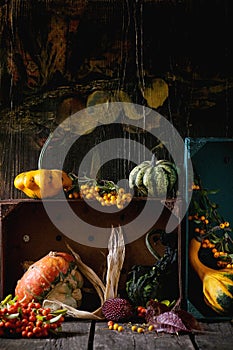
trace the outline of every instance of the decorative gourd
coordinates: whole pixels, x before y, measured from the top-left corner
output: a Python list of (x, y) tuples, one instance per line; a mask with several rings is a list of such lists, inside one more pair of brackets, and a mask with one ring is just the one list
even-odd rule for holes
[(178, 178), (178, 175), (176, 167), (173, 163), (167, 160), (161, 160), (155, 161), (155, 155), (153, 155), (151, 161), (145, 161), (135, 167), (131, 171), (129, 175), (129, 184), (130, 188), (136, 189), (144, 195), (155, 196), (166, 196), (164, 195), (175, 196), (176, 194), (176, 186)]
[(39, 169), (37, 170), (33, 170), (26, 172), (21, 173), (16, 176), (14, 180), (14, 186), (18, 189), (24, 192), (28, 197), (33, 198), (47, 198), (56, 196), (62, 189), (69, 188), (72, 186), (72, 179), (63, 171), (55, 169), (49, 170), (51, 169)]
[(227, 269), (215, 270), (204, 265), (200, 260), (198, 254), (201, 244), (202, 243), (195, 238), (192, 238), (189, 245), (189, 260), (191, 265), (201, 280), (203, 285), (203, 289), (204, 299), (207, 305), (211, 308), (216, 312), (220, 314), (227, 315), (233, 315), (233, 270)]
[(17, 295), (18, 299), (27, 302), (33, 301), (33, 299), (41, 302), (44, 299), (54, 300), (55, 299), (73, 307), (80, 306), (82, 298), (81, 289), (83, 285), (83, 276), (76, 268), (75, 260), (73, 256), (64, 252), (50, 252), (50, 253), (31, 265), (21, 278), (18, 281), (15, 290), (15, 295)]

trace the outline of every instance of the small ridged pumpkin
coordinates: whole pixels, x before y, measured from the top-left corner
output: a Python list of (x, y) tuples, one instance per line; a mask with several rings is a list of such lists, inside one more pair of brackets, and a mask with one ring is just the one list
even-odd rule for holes
[(74, 307), (79, 306), (81, 302), (82, 295), (81, 294), (81, 289), (83, 285), (83, 277), (79, 271), (76, 268), (75, 260), (73, 256), (65, 252), (53, 252), (53, 251), (48, 254), (29, 266), (28, 270), (23, 275), (17, 282), (15, 290), (15, 295), (17, 295), (18, 299), (27, 302), (34, 300), (41, 301), (46, 298), (52, 300), (54, 298)]
[(66, 188), (70, 188), (72, 185), (72, 181), (70, 177), (63, 171), (55, 169), (49, 170), (51, 169), (39, 169), (37, 170), (33, 170), (26, 172), (21, 173), (16, 176), (14, 180), (14, 186), (18, 189), (24, 192), (28, 197), (33, 198), (47, 198), (56, 196), (62, 189)]
[(203, 284), (203, 289), (204, 299), (207, 305), (211, 308), (216, 312), (223, 315), (233, 315), (233, 270), (227, 269), (215, 270), (204, 265), (200, 260), (198, 254), (202, 243), (195, 238), (192, 238), (189, 245), (189, 260), (191, 265), (196, 272)]
[(176, 186), (178, 178), (178, 175), (176, 167), (173, 163), (167, 160), (155, 160), (155, 155), (153, 155), (151, 161), (145, 161), (138, 165), (132, 169), (129, 175), (129, 184), (130, 188), (138, 190), (141, 194), (145, 195), (154, 196), (166, 196), (164, 195), (172, 196), (176, 196)]

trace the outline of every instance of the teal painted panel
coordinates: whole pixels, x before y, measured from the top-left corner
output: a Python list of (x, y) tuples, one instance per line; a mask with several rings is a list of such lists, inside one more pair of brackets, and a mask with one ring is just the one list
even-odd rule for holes
[[(209, 190), (218, 190), (217, 193), (208, 195), (210, 200), (218, 204), (218, 210), (219, 214), (233, 225), (233, 139), (228, 138), (185, 138), (186, 151), (184, 161), (186, 165), (186, 178), (190, 175), (191, 169), (188, 169), (188, 165), (187, 159), (191, 159), (193, 170), (201, 180), (202, 188)], [(188, 245), (190, 240), (194, 235), (192, 228), (192, 223), (188, 221), (189, 210), (186, 215), (185, 224), (186, 236), (185, 251), (185, 261), (184, 276), (185, 280), (184, 287), (184, 294), (187, 310), (193, 314), (196, 318), (201, 319), (222, 320), (232, 318), (233, 315), (229, 316), (220, 316), (204, 303), (202, 289), (202, 284), (198, 277), (189, 265), (188, 254)], [(186, 196), (190, 189), (186, 187)]]

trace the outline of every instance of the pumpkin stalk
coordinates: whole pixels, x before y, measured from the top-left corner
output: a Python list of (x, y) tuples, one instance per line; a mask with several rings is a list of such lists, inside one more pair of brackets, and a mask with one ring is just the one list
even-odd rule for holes
[(151, 167), (155, 167), (157, 159), (155, 155), (156, 154), (152, 154), (151, 163), (150, 162)]

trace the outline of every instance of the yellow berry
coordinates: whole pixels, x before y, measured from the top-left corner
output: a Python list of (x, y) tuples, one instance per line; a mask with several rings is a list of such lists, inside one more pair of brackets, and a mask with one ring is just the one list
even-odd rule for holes
[(221, 226), (219, 227), (223, 229), (225, 226), (224, 222), (223, 224), (222, 222), (219, 226)]
[(109, 330), (112, 330), (113, 328), (112, 324), (111, 326), (110, 324), (108, 327)]
[(137, 330), (138, 333), (143, 333), (144, 331), (144, 329), (142, 327), (138, 327)]
[(119, 326), (116, 322), (113, 326), (113, 329), (116, 330), (117, 330)]
[(154, 330), (154, 326), (152, 325), (151, 324), (148, 328), (149, 331), (153, 331)]
[(137, 332), (137, 326), (135, 325), (134, 324), (131, 328), (131, 330), (135, 332), (136, 330)]
[(224, 222), (225, 227), (229, 227), (230, 223), (229, 225), (229, 222)]
[(122, 188), (119, 188), (118, 193), (119, 195), (123, 195), (125, 192), (126, 191)]
[(122, 332), (124, 330), (123, 326), (120, 326), (117, 328), (118, 332)]

